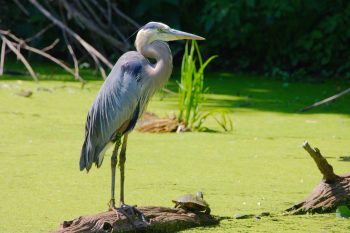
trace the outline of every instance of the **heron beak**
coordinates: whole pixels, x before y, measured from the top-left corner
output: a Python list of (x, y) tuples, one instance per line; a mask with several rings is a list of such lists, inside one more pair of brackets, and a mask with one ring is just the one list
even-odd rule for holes
[(183, 39), (196, 40), (205, 40), (205, 38), (189, 33), (173, 29), (170, 29), (168, 33), (170, 38), (168, 39), (173, 40), (179, 40)]

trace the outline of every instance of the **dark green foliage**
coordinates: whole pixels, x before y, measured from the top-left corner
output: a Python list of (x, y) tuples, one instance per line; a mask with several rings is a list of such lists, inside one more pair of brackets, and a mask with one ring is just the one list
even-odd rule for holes
[[(51, 22), (31, 5), (26, 1), (18, 1), (22, 3), (29, 15), (27, 15), (15, 4), (13, 0), (0, 0), (0, 4), (1, 8), (0, 13), (0, 29), (5, 30), (9, 30), (17, 36), (21, 38), (29, 38), (33, 36), (44, 28), (48, 26)], [(57, 28), (53, 27), (43, 36), (37, 37), (28, 44), (35, 47), (42, 48), (47, 46), (51, 44), (54, 40), (58, 38), (62, 41), (61, 34), (61, 30)], [(51, 53), (56, 54), (66, 49), (66, 47), (63, 43), (59, 43)], [(35, 58), (42, 59), (39, 56)]]
[[(308, 77), (323, 78), (341, 77), (350, 79), (350, 1), (344, 0), (310, 0), (306, 1), (298, 0), (219, 0), (215, 1), (209, 0), (120, 0), (117, 5), (122, 11), (142, 25), (150, 21), (161, 21), (173, 27), (198, 34), (207, 38), (201, 45), (204, 54), (218, 54), (220, 58), (215, 60), (212, 67), (241, 72), (252, 72), (288, 78), (304, 78)], [(29, 5), (31, 4), (24, 3), (31, 15), (28, 19), (12, 1), (0, 0), (2, 11), (0, 18), (0, 27), (9, 28), (20, 36), (26, 37), (32, 35), (49, 22)], [(173, 42), (172, 46), (175, 57), (175, 62), (180, 63), (183, 44)], [(47, 44), (52, 42), (52, 38), (59, 37), (60, 30), (51, 29), (50, 39), (43, 38), (35, 43)], [(84, 32), (75, 24), (69, 25), (79, 33)], [(85, 33), (84, 37), (89, 41), (93, 41), (93, 36)], [(131, 28), (126, 32), (130, 33), (126, 37), (130, 36), (135, 29)], [(111, 51), (107, 45), (103, 46), (106, 51)], [(118, 51), (114, 51), (115, 56), (119, 56)], [(63, 46), (56, 48), (62, 50)], [(117, 18), (113, 21), (118, 22)]]
[(246, 0), (233, 1), (223, 0), (221, 1), (207, 1), (201, 19), (205, 31), (208, 36), (207, 45), (208, 50), (216, 50), (223, 59), (220, 63), (225, 67), (238, 70), (253, 71), (286, 77), (293, 76), (297, 77), (312, 76), (317, 77), (322, 76), (327, 77), (342, 76), (350, 78), (350, 52), (349, 46), (350, 42), (350, 1), (321, 1), (315, 0), (301, 1), (280, 1), (276, 0), (264, 1)]
[(336, 212), (336, 217), (341, 218), (349, 218), (350, 216), (350, 212), (349, 208), (345, 205), (341, 205), (337, 207)]
[(294, 77), (300, 78), (311, 77), (341, 77), (350, 78), (350, 51), (349, 47), (350, 41), (350, 2), (343, 0), (328, 1), (324, 0), (288, 0), (284, 1), (274, 0), (259, 1), (255, 0), (224, 0), (216, 1), (208, 0), (204, 1), (192, 0), (170, 0), (166, 1), (156, 0), (151, 3), (145, 0), (133, 1), (134, 5), (125, 0), (124, 2), (129, 14), (143, 23), (152, 20), (164, 21), (170, 25), (204, 36), (208, 40), (201, 44), (205, 54), (217, 53), (220, 58), (213, 62), (217, 67), (242, 72), (254, 72), (287, 78)]

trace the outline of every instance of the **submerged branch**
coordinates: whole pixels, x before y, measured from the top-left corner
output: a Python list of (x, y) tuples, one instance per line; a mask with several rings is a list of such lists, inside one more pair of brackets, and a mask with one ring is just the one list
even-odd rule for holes
[(319, 101), (298, 111), (299, 112), (305, 112), (312, 109), (322, 105), (330, 102), (335, 100), (336, 99), (349, 93), (350, 93), (350, 88), (349, 88), (345, 90), (336, 94), (321, 101)]

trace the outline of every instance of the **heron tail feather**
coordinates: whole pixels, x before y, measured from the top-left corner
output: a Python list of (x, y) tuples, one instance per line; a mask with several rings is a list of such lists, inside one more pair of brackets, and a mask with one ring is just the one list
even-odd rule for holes
[(93, 158), (93, 155), (95, 150), (87, 140), (86, 138), (82, 147), (80, 159), (80, 171), (83, 171), (85, 168), (88, 172), (89, 171), (91, 167), (93, 162), (91, 158)]

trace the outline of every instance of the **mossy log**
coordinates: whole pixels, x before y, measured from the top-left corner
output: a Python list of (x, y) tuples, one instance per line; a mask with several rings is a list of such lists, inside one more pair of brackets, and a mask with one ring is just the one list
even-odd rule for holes
[(321, 181), (314, 189), (310, 195), (304, 200), (296, 204), (290, 208), (286, 210), (288, 212), (292, 214), (321, 213), (333, 212), (340, 204), (350, 205), (350, 173), (342, 175), (338, 175), (334, 173), (333, 168), (322, 155), (318, 148), (312, 148), (306, 140), (303, 147), (310, 155), (314, 160), (323, 177)]
[(182, 209), (178, 209), (162, 207), (153, 207), (138, 207), (137, 209), (144, 214), (149, 223), (138, 220), (131, 222), (121, 213), (117, 213), (113, 211), (105, 212), (90, 216), (82, 216), (70, 221), (64, 221), (58, 230), (57, 230), (52, 233), (60, 233), (97, 232), (101, 233), (130, 232), (175, 232), (189, 228), (201, 226), (218, 224), (218, 219), (206, 214), (198, 212), (198, 213), (189, 212)]

